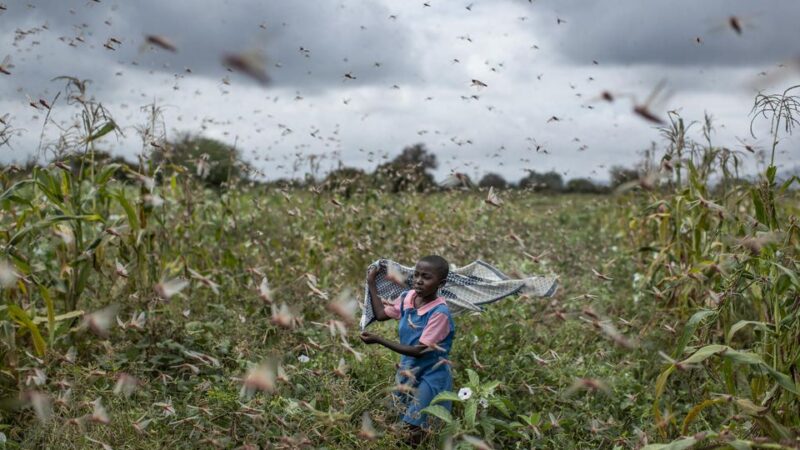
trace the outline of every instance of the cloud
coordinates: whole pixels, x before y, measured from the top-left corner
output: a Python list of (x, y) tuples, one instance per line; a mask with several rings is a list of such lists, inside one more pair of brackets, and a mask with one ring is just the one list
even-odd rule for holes
[[(403, 80), (415, 67), (409, 60), (408, 31), (403, 23), (389, 19), (389, 9), (379, 3), (364, 2), (351, 6), (329, 2), (265, 2), (254, 0), (231, 2), (198, 2), (191, 0), (162, 1), (150, 0), (112, 4), (77, 1), (35, 1), (36, 8), (11, 7), (4, 18), (27, 29), (47, 27), (26, 40), (38, 40), (36, 58), (20, 59), (19, 70), (23, 85), (29, 90), (36, 88), (42, 80), (56, 74), (77, 74), (95, 79), (105, 78), (108, 74), (96, 69), (111, 65), (129, 66), (128, 70), (142, 70), (189, 76), (201, 76), (219, 80), (226, 76), (237, 82), (250, 82), (246, 78), (228, 73), (222, 63), (222, 55), (249, 51), (261, 52), (266, 58), (269, 74), (275, 86), (293, 86), (299, 89), (336, 88), (345, 81), (344, 74), (349, 73), (355, 78), (346, 80), (351, 84), (368, 84), (390, 80)], [(173, 53), (145, 45), (145, 35), (165, 36), (177, 46), (179, 52)], [(103, 46), (111, 37), (122, 43), (111, 43), (112, 50)], [(28, 74), (36, 77), (27, 84)]]
[[(768, 66), (799, 55), (800, 29), (797, 25), (797, 19), (800, 15), (800, 3), (790, 0), (779, 0), (767, 3), (756, 3), (744, 0), (711, 0), (699, 2), (688, 0), (664, 2), (644, 2), (636, 0), (623, 0), (611, 2), (590, 2), (567, 0), (556, 2), (541, 2), (542, 13), (536, 15), (536, 23), (546, 37), (548, 44), (553, 46), (571, 62), (586, 64), (595, 59), (603, 64), (660, 64), (674, 66)], [(742, 32), (738, 34), (729, 22), (733, 16)], [(565, 23), (557, 24), (557, 18), (564, 19)]]
[[(342, 164), (370, 170), (408, 145), (422, 141), (440, 160), (438, 178), (456, 169), (477, 178), (490, 170), (516, 181), (528, 170), (556, 170), (571, 177), (605, 178), (611, 164), (632, 165), (660, 134), (653, 125), (632, 114), (633, 102), (642, 103), (662, 78), (670, 95), (649, 106), (663, 119), (669, 110), (678, 110), (687, 121), (702, 120), (705, 111), (715, 115), (715, 144), (739, 149), (737, 137), (758, 144), (748, 133), (754, 81), (765, 64), (778, 63), (783, 55), (759, 49), (792, 53), (787, 43), (793, 29), (765, 30), (765, 22), (775, 17), (780, 25), (797, 7), (781, 2), (779, 11), (750, 17), (744, 3), (640, 3), (524, 1), (476, 1), (469, 12), (462, 3), (433, 1), (430, 8), (416, 2), (363, 1), (323, 2), (194, 1), (125, 3), (33, 0), (36, 9), (13, 4), (2, 18), (24, 31), (12, 54), (16, 67), (0, 86), (0, 112), (10, 112), (13, 126), (27, 130), (13, 139), (14, 152), (2, 152), (0, 160), (18, 159), (37, 151), (44, 113), (29, 107), (27, 97), (52, 99), (63, 84), (49, 79), (66, 74), (93, 79), (89, 93), (105, 104), (125, 131), (124, 139), (103, 138), (102, 147), (133, 160), (143, 149), (133, 127), (147, 121), (142, 105), (161, 104), (169, 137), (188, 130), (235, 144), (269, 178), (303, 174), (309, 163), (301, 159), (314, 154), (324, 171)], [(220, 61), (222, 53), (263, 48), (273, 82), (265, 87), (225, 70)], [(179, 53), (140, 48), (145, 34), (167, 35), (178, 47)], [(756, 28), (746, 26), (741, 37), (724, 28), (711, 30), (731, 14), (739, 14)], [(65, 105), (63, 95), (52, 115), (62, 127), (71, 124), (75, 110)], [(0, 32), (0, 42), (11, 44), (19, 34), (7, 28)], [(58, 138), (59, 129), (51, 124), (45, 129), (45, 144)], [(697, 29), (705, 32), (703, 46), (695, 47), (690, 38)], [(781, 164), (796, 164), (799, 154), (781, 154)], [(598, 99), (605, 89), (619, 98), (613, 104)], [(103, 46), (111, 36), (121, 41), (110, 50)], [(765, 125), (756, 123), (758, 137), (766, 140)], [(696, 61), (690, 52), (712, 52)], [(797, 142), (796, 138), (783, 141), (786, 150)], [(481, 80), (487, 87), (476, 87), (471, 80)]]

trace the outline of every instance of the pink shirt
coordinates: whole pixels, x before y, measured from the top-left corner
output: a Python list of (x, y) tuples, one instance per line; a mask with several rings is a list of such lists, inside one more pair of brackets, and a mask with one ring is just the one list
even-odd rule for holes
[[(435, 313), (429, 319), (418, 342), (424, 345), (431, 346), (440, 342), (449, 334), (449, 323), (447, 315), (442, 313)], [(384, 305), (384, 311), (388, 317), (399, 320), (401, 317), (401, 302), (404, 299), (399, 296), (391, 305)], [(446, 304), (444, 297), (439, 297), (433, 301), (424, 305), (416, 310), (416, 314), (420, 316), (425, 314), (437, 305)], [(416, 291), (410, 291), (410, 295), (406, 294), (404, 309), (414, 309), (414, 301), (417, 295)]]

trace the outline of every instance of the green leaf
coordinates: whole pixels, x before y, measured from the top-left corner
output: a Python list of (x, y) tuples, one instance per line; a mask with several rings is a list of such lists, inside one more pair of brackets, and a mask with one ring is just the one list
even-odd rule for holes
[(766, 174), (767, 178), (770, 183), (770, 184), (774, 183), (775, 178), (777, 169), (777, 167), (773, 165), (770, 165), (767, 169)]
[(770, 263), (780, 270), (784, 272), (790, 279), (792, 283), (795, 287), (800, 288), (800, 281), (797, 276), (796, 272), (791, 270), (780, 264), (775, 262)]
[[(91, 272), (92, 266), (85, 262), (81, 264), (78, 276), (77, 282), (74, 288), (73, 294), (75, 298), (78, 298), (85, 288), (89, 276)], [(71, 306), (75, 307), (75, 303)]]
[(97, 178), (97, 183), (101, 185), (106, 183), (121, 166), (120, 164), (115, 163), (113, 164), (109, 164), (103, 167), (102, 171), (100, 173)]
[(466, 369), (468, 376), (470, 384), (474, 387), (478, 387), (480, 382), (479, 376), (478, 375), (474, 370), (470, 369)]
[(33, 205), (30, 200), (27, 199), (19, 196), (15, 194), (11, 194), (11, 195), (4, 199), (10, 201), (27, 206), (33, 208)]
[(506, 417), (511, 417), (510, 411), (503, 399), (499, 399), (495, 398), (490, 400), (489, 403), (490, 405), (495, 407)]
[(443, 391), (435, 396), (430, 403), (432, 405), (442, 402), (447, 401), (454, 401), (459, 402), (461, 401), (456, 393), (448, 391)]
[(751, 198), (756, 211), (756, 218), (759, 222), (763, 224), (767, 224), (768, 219), (766, 213), (763, 202), (761, 198), (760, 191), (755, 187), (750, 189)]
[(768, 408), (764, 406), (760, 406), (755, 404), (751, 400), (742, 398), (736, 398), (734, 401), (741, 410), (747, 414), (755, 416), (759, 415), (765, 412)]
[[(670, 375), (675, 369), (675, 365), (671, 365), (666, 369), (660, 373), (656, 381), (656, 389), (653, 404), (653, 415), (657, 423), (662, 423), (662, 417), (659, 405), (659, 400), (663, 393), (666, 386), (666, 383)], [(659, 430), (663, 437), (667, 437), (664, 431), (662, 426)]]
[(502, 383), (499, 381), (494, 380), (489, 382), (485, 384), (480, 387), (480, 390), (485, 393), (493, 393), (496, 388)]
[(103, 241), (106, 237), (106, 235), (105, 234), (101, 234), (91, 242), (84, 250), (84, 252), (90, 252), (95, 250)]
[(34, 349), (38, 356), (44, 356), (46, 349), (46, 344), (37, 326), (32, 321), (27, 313), (18, 306), (14, 304), (8, 304), (8, 315), (23, 325), (31, 334)]
[(792, 176), (792, 177), (785, 181), (782, 185), (779, 190), (779, 193), (782, 194), (788, 189), (793, 182), (798, 182), (796, 183), (800, 184), (800, 178), (797, 176)]
[(64, 215), (51, 217), (33, 224), (19, 231), (9, 240), (8, 245), (15, 245), (19, 242), (26, 236), (37, 229), (49, 226), (55, 223), (70, 220), (76, 220), (92, 222), (95, 221), (103, 221), (99, 215), (95, 214), (88, 215)]
[[(64, 314), (58, 315), (54, 317), (54, 321), (58, 322), (74, 318), (83, 316), (86, 312), (82, 310), (75, 310)], [(43, 323), (49, 319), (45, 317), (33, 317), (33, 323), (37, 324)]]
[(646, 446), (641, 450), (683, 450), (691, 448), (697, 441), (695, 438), (691, 437), (677, 440), (667, 444), (651, 444)]
[(493, 436), (495, 432), (495, 421), (493, 421), (491, 417), (483, 417), (479, 422), (480, 427), (483, 432), (483, 436)]
[(720, 356), (735, 363), (741, 364), (752, 365), (766, 365), (762, 358), (758, 355), (754, 353), (750, 352), (743, 352), (728, 348), (728, 349), (720, 353)]
[(54, 341), (55, 331), (55, 308), (51, 297), (49, 291), (46, 286), (38, 285), (40, 293), (45, 303), (47, 312), (48, 333), (49, 337), (48, 342), (51, 347)]
[(681, 360), (681, 364), (685, 365), (697, 363), (701, 362), (710, 357), (718, 353), (723, 352), (727, 350), (731, 350), (730, 347), (723, 345), (713, 344), (701, 348), (689, 357), (682, 361)]
[(712, 316), (716, 316), (717, 312), (713, 310), (704, 310), (706, 309), (695, 312), (687, 322), (684, 328), (683, 333), (676, 347), (673, 358), (680, 358), (686, 346), (698, 327), (705, 318)]
[(137, 232), (140, 230), (140, 226), (136, 212), (130, 203), (125, 196), (124, 190), (120, 189), (116, 193), (112, 195), (120, 204), (123, 208), (126, 214), (130, 226), (132, 231)]
[(783, 388), (799, 396), (800, 392), (791, 377), (775, 369), (764, 361), (760, 356), (754, 353), (737, 351), (728, 346), (727, 345), (709, 345), (700, 349), (691, 356), (680, 363), (687, 365), (701, 362), (714, 355), (719, 355), (723, 358), (734, 363), (760, 367), (769, 373), (778, 383)]
[(723, 357), (734, 362), (742, 364), (747, 364), (753, 366), (757, 366), (768, 372), (778, 383), (783, 388), (799, 396), (800, 392), (791, 377), (775, 369), (764, 361), (759, 355), (749, 352), (742, 352), (730, 349), (721, 354)]
[(763, 322), (755, 321), (751, 321), (741, 320), (732, 326), (728, 332), (726, 336), (726, 342), (730, 342), (736, 332), (747, 326), (752, 325), (757, 328), (767, 332), (771, 331), (770, 330), (769, 325)]
[(22, 180), (17, 182), (11, 186), (0, 195), (0, 201), (4, 201), (16, 193), (16, 191), (26, 185), (35, 183), (35, 180), (31, 179)]
[(69, 198), (71, 195), (71, 191), (70, 189), (72, 176), (70, 171), (62, 171), (61, 174), (60, 193), (63, 198)]
[(734, 450), (748, 450), (752, 449), (752, 447), (749, 441), (739, 440), (732, 440), (734, 441), (729, 441), (728, 440), (727, 445), (731, 446)]
[(52, 203), (61, 210), (70, 215), (71, 211), (67, 205), (63, 203), (63, 198), (58, 191), (58, 188), (53, 189), (53, 186), (47, 186), (47, 184), (39, 180), (38, 179), (35, 183), (39, 188)]
[(762, 362), (763, 366), (772, 376), (777, 382), (780, 386), (796, 395), (800, 396), (800, 390), (790, 376), (779, 371), (773, 368), (769, 365)]
[(466, 402), (464, 413), (464, 417), (465, 423), (468, 428), (473, 428), (475, 425), (475, 421), (477, 414), (477, 409), (478, 403), (474, 400), (470, 400)]
[(11, 256), (14, 262), (15, 267), (23, 274), (28, 275), (31, 273), (31, 269), (30, 264), (26, 258), (21, 254), (13, 247), (7, 247), (5, 249), (9, 256)]
[(448, 424), (452, 424), (453, 420), (451, 413), (445, 408), (439, 405), (432, 405), (425, 408), (420, 411), (422, 413), (431, 415), (436, 417), (442, 420)]
[(518, 417), (527, 425), (532, 426), (538, 426), (541, 419), (541, 415), (539, 412), (535, 412), (528, 416), (527, 416), (519, 414), (517, 417)]
[(690, 425), (694, 420), (704, 409), (708, 407), (716, 404), (725, 402), (724, 398), (716, 398), (714, 399), (707, 399), (691, 408), (687, 414), (684, 420), (682, 425), (681, 432), (684, 436), (688, 434), (688, 430)]
[(88, 143), (100, 138), (113, 131), (117, 128), (115, 122), (110, 120), (105, 124), (97, 131), (86, 138), (85, 142)]
[(775, 282), (774, 284), (775, 288), (775, 293), (779, 296), (781, 296), (788, 290), (792, 287), (792, 281), (790, 277), (785, 274), (781, 274)]

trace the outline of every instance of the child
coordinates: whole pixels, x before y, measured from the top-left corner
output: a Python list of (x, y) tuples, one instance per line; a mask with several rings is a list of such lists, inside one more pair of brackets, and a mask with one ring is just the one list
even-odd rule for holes
[[(384, 305), (381, 301), (374, 281), (379, 271), (385, 268), (383, 264), (368, 274), (368, 287), (370, 291), (372, 307), (376, 320), (383, 321), (393, 318), (398, 320), (399, 343), (365, 331), (361, 335), (362, 341), (367, 344), (378, 343), (402, 355), (396, 378), (398, 383), (414, 388), (413, 395), (398, 391), (394, 394), (407, 408), (403, 420), (412, 430), (411, 444), (418, 444), (422, 436), (422, 428), (427, 427), (427, 415), (420, 413), (439, 392), (452, 390), (452, 376), (449, 365), (448, 356), (456, 329), (444, 297), (437, 296), (437, 291), (445, 285), (450, 266), (445, 259), (439, 256), (431, 255), (420, 259), (416, 264), (413, 276), (413, 289), (402, 294), (390, 305)], [(443, 402), (442, 406), (450, 410), (450, 402)]]

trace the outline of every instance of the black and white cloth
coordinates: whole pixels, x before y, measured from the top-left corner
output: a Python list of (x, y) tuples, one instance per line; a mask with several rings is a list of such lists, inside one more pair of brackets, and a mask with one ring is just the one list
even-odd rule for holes
[[(446, 283), (437, 294), (445, 298), (452, 314), (456, 314), (466, 311), (482, 312), (482, 305), (490, 304), (508, 296), (526, 294), (533, 297), (550, 297), (557, 291), (558, 281), (557, 276), (536, 276), (520, 279), (512, 279), (498, 269), (483, 261), (477, 260), (463, 267), (451, 266)], [(367, 274), (382, 261), (388, 266), (393, 265), (392, 271), (406, 278), (403, 286), (387, 278), (387, 270), (380, 271), (376, 277), (376, 286), (379, 296), (385, 299), (393, 300), (403, 292), (411, 289), (414, 269), (386, 259), (379, 259), (370, 264), (367, 270)], [(360, 325), (362, 331), (375, 320), (368, 286), (365, 280), (365, 295), (363, 311)]]

